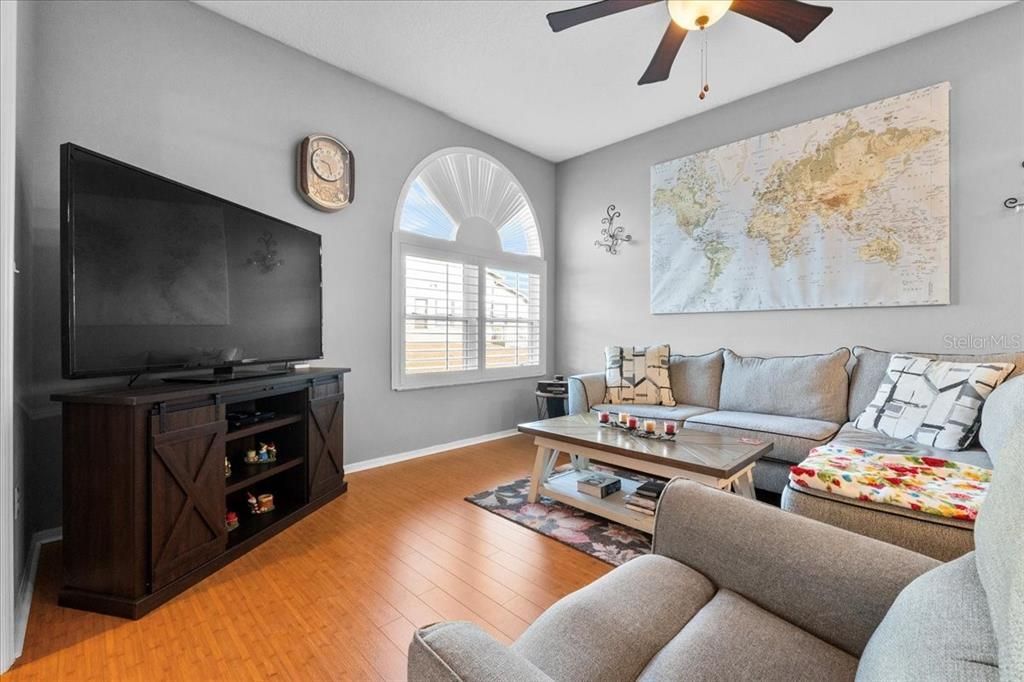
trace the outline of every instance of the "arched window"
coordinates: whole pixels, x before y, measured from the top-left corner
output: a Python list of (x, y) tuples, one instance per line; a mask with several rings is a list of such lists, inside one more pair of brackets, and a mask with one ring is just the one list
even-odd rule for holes
[(393, 275), (393, 388), (403, 389), (542, 375), (545, 371), (544, 296), (545, 260), (536, 215), (525, 192), (512, 173), (493, 157), (470, 148), (450, 148), (433, 153), (413, 170), (400, 195), (395, 217)]

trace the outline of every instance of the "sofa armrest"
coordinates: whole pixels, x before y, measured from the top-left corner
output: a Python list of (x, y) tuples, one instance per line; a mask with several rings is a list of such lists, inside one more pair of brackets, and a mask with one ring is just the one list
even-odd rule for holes
[(591, 407), (604, 401), (606, 390), (605, 376), (604, 372), (569, 376), (569, 415), (589, 413)]
[(700, 572), (718, 587), (737, 592), (753, 603), (859, 658), (868, 640), (902, 589), (918, 576), (941, 564), (935, 560), (908, 550), (786, 512), (771, 506), (682, 479), (674, 479), (666, 488), (658, 506), (652, 551), (676, 560)]
[(548, 676), (527, 660), (493, 638), (473, 623), (465, 622), (444, 622), (419, 629), (415, 632), (408, 651), (408, 680), (419, 682), (554, 682)]

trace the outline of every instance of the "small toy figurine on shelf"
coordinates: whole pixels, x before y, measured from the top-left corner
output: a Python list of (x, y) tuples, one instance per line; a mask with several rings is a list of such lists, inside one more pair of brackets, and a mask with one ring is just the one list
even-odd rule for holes
[(259, 445), (259, 449), (256, 454), (256, 463), (263, 464), (276, 462), (277, 456), (276, 446), (273, 442), (269, 443), (261, 443)]
[(245, 459), (245, 463), (250, 464), (254, 464), (259, 463), (259, 460), (257, 452), (255, 449), (250, 449), (246, 451)]
[(225, 455), (225, 478), (230, 478), (232, 471), (231, 463), (229, 457)]
[(274, 495), (267, 493), (269, 494), (262, 494), (258, 496), (258, 503), (259, 513), (267, 513), (275, 510), (274, 500)]
[(239, 521), (237, 513), (229, 510), (226, 514), (225, 519), (225, 525), (227, 530), (230, 531), (235, 530), (239, 525)]
[(250, 508), (250, 512), (255, 515), (264, 514), (275, 510), (274, 495), (268, 493), (255, 496), (250, 492), (247, 492), (247, 502)]

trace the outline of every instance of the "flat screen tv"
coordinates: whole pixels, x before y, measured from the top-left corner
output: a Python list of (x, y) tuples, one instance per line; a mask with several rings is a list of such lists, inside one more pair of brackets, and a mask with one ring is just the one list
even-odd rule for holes
[(67, 142), (61, 148), (62, 369), (65, 379), (213, 368), (223, 375), (242, 365), (280, 363), (322, 358), (321, 238), (318, 234)]

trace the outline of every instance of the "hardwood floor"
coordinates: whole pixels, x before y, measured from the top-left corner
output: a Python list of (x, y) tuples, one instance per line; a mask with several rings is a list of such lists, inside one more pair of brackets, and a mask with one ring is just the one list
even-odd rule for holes
[(170, 679), (181, 680), (281, 679), (405, 680), (407, 646), (415, 627), (442, 620), (461, 619), (475, 621), (501, 641), (511, 642), (551, 603), (609, 571), (609, 565), (466, 503), (462, 497), (529, 474), (535, 450), (529, 437), (515, 437), (349, 475), (349, 492), (137, 622), (57, 607), (56, 598), (60, 577), (60, 544), (43, 546), (23, 655), (2, 680)]

